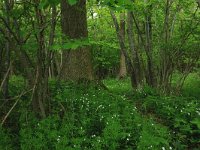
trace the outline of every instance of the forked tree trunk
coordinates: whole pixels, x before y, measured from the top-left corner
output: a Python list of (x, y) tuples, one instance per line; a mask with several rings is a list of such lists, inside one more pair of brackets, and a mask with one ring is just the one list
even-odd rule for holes
[[(83, 79), (86, 80), (93, 80), (93, 76), (91, 54), (90, 48), (88, 46), (86, 47), (81, 47), (74, 50), (65, 50), (63, 53), (63, 64), (62, 69), (61, 78), (67, 80), (78, 81)], [(66, 36), (67, 38), (75, 40), (78, 39), (87, 38), (88, 36), (87, 26), (86, 7), (86, 0), (79, 0), (76, 4), (72, 6), (68, 4), (66, 0), (62, 0), (61, 3), (61, 21), (62, 31)]]
[(132, 61), (133, 67), (131, 73), (131, 78), (132, 86), (136, 88), (139, 88), (142, 83), (141, 68), (139, 56), (137, 48), (136, 50), (134, 35), (133, 30), (133, 19), (131, 15), (131, 12), (128, 12), (127, 15), (127, 26), (128, 26), (127, 30), (129, 46), (131, 54)]

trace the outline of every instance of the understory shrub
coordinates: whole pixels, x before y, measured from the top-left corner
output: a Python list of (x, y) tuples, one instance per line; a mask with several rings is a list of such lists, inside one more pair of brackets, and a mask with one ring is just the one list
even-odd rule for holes
[(129, 102), (125, 98), (121, 96), (114, 95), (106, 91), (94, 86), (85, 87), (85, 86), (65, 84), (57, 85), (51, 82), (51, 98), (52, 114), (45, 119), (41, 120), (36, 119), (30, 112), (23, 113), (21, 116), (20, 139), (20, 146), (22, 150), (44, 150), (53, 149), (57, 150), (84, 149), (88, 150), (89, 149), (97, 150), (104, 149), (114, 150), (129, 149), (145, 149), (148, 147), (151, 149), (160, 149), (163, 147), (169, 148), (170, 138), (169, 133), (165, 127), (158, 125), (154, 122), (144, 118), (137, 113), (137, 109)]
[(168, 126), (171, 130), (173, 135), (172, 135), (174, 139), (174, 147), (176, 148), (180, 148), (184, 149), (194, 147), (194, 148), (199, 146), (200, 140), (200, 118), (200, 104), (198, 99), (193, 98), (175, 97), (164, 97), (152, 96), (148, 96), (139, 102), (143, 103), (142, 104), (141, 107), (141, 111), (147, 114), (152, 114), (156, 115), (156, 118), (160, 119), (162, 123)]
[(13, 148), (13, 147), (10, 135), (7, 131), (0, 126), (0, 150), (12, 150)]

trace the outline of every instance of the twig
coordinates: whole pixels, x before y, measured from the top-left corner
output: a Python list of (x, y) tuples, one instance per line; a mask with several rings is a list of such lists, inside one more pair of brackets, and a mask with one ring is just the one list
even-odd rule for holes
[(3, 119), (1, 123), (1, 126), (3, 126), (3, 125), (10, 114), (19, 101), (21, 97), (32, 90), (31, 88), (30, 90), (23, 92), (17, 97), (16, 96), (17, 99), (13, 106), (12, 106), (6, 115)]
[(13, 63), (10, 63), (10, 65), (6, 73), (2, 82), (0, 86), (0, 92), (2, 88), (4, 84), (4, 83), (8, 76), (11, 68), (11, 64)]

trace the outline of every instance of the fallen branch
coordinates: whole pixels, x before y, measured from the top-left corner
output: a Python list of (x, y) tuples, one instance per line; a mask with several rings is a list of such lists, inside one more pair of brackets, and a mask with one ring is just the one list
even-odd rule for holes
[(17, 100), (16, 101), (10, 109), (3, 119), (1, 123), (1, 126), (3, 126), (3, 125), (10, 114), (17, 104), (22, 96), (31, 91), (33, 89), (30, 89), (30, 90), (23, 92), (18, 96), (16, 98)]
[(0, 92), (2, 90), (4, 83), (6, 80), (8, 76), (11, 69), (11, 64), (13, 63), (10, 63), (10, 65), (6, 73), (2, 82), (0, 86)]

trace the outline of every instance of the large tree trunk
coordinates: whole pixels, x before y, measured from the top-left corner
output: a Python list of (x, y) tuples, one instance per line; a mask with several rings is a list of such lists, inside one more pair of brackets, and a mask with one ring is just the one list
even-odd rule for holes
[[(89, 80), (93, 80), (92, 63), (91, 56), (91, 52), (89, 47), (81, 47), (74, 50), (68, 50), (63, 52), (63, 63), (61, 77), (63, 79), (77, 81), (84, 79)], [(79, 0), (76, 4), (72, 6), (68, 4), (66, 0), (62, 0), (61, 3), (61, 14), (62, 32), (65, 34), (67, 38), (76, 40), (77, 39), (87, 38), (88, 36), (87, 26), (86, 7), (86, 0)]]

